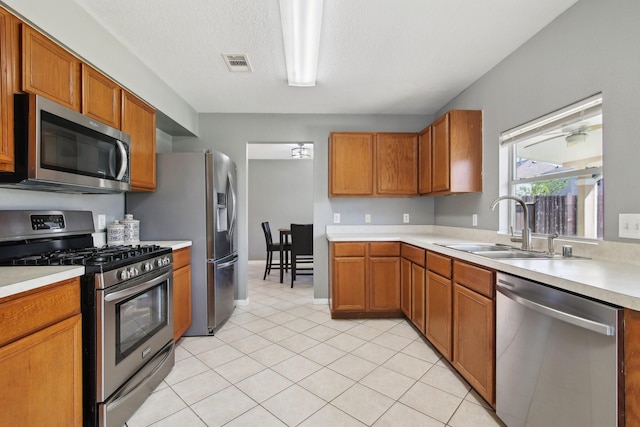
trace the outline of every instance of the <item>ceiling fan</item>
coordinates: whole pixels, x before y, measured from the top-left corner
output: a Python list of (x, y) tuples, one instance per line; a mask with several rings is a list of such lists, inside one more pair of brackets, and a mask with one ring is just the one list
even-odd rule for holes
[(569, 147), (585, 142), (589, 132), (603, 128), (601, 123), (590, 125), (568, 126), (558, 130), (552, 131), (545, 133), (548, 137), (525, 146), (524, 149), (556, 138), (564, 137), (568, 148)]

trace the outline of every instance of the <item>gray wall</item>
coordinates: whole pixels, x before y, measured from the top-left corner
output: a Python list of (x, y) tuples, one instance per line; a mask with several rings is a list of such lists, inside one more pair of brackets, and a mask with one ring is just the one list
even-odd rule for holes
[(435, 207), (436, 225), (469, 226), (472, 213), (478, 213), (478, 228), (498, 230), (498, 213), (490, 211), (488, 207), (494, 198), (507, 192), (499, 189), (499, 133), (598, 92), (603, 92), (603, 122), (605, 194), (604, 240), (618, 240), (618, 213), (640, 213), (640, 151), (638, 147), (640, 136), (638, 124), (640, 115), (640, 2), (636, 0), (619, 0), (611, 3), (598, 0), (581, 0), (440, 110), (440, 114), (451, 109), (482, 109), (484, 113), (484, 137), (483, 194), (437, 199)]
[[(348, 219), (352, 211), (362, 209), (365, 204), (375, 220), (379, 217), (388, 219), (395, 218), (396, 225), (402, 223), (402, 214), (414, 212), (412, 224), (433, 224), (433, 201), (429, 198), (359, 199), (328, 199), (328, 136), (331, 131), (419, 131), (433, 120), (432, 116), (346, 115), (260, 114), (200, 114), (200, 138), (173, 137), (174, 151), (188, 151), (205, 148), (215, 149), (227, 153), (238, 165), (239, 228), (239, 248), (240, 262), (239, 281), (240, 287), (238, 296), (242, 299), (247, 297), (248, 227), (248, 179), (247, 141), (312, 141), (314, 145), (313, 167), (314, 171), (313, 194), (314, 251), (316, 268), (314, 272), (314, 298), (328, 298), (328, 244), (325, 234), (326, 225), (331, 224), (334, 211), (339, 212)], [(364, 216), (358, 223), (364, 224)]]
[[(266, 260), (266, 247), (264, 235), (261, 228), (261, 222), (269, 221), (274, 242), (279, 240), (278, 228), (287, 227), (292, 223), (313, 223), (313, 160), (261, 160), (253, 159), (248, 161), (248, 260)], [(274, 259), (280, 256), (275, 254)]]
[(69, 194), (24, 190), (0, 189), (0, 210), (42, 209), (47, 210), (92, 210), (94, 217), (94, 227), (98, 226), (97, 214), (106, 214), (107, 224), (115, 219), (121, 219), (124, 214), (124, 194), (104, 195)]

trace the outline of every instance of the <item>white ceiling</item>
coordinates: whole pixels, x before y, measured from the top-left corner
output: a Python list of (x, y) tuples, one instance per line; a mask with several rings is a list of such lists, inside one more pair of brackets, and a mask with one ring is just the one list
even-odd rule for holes
[[(289, 87), (287, 83), (278, 0), (76, 0), (198, 112), (249, 113), (414, 114), (433, 114), (578, 0), (325, 0), (316, 87), (311, 88)], [(248, 54), (253, 73), (230, 73), (222, 58), (223, 53)]]

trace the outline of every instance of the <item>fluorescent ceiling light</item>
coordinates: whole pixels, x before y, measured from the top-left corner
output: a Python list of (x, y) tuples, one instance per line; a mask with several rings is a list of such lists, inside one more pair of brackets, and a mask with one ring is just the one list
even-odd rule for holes
[(323, 5), (323, 0), (280, 0), (280, 6), (288, 81), (290, 86), (315, 86)]

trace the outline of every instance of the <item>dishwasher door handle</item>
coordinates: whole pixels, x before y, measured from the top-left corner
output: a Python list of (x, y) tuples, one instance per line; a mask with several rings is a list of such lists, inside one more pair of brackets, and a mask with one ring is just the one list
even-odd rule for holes
[(578, 316), (570, 314), (525, 298), (513, 292), (498, 284), (498, 291), (511, 300), (533, 310), (561, 321), (595, 332), (608, 336), (612, 336), (615, 335), (615, 328), (613, 325), (609, 325), (594, 321)]

